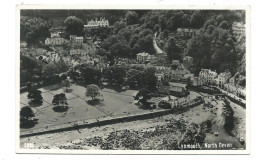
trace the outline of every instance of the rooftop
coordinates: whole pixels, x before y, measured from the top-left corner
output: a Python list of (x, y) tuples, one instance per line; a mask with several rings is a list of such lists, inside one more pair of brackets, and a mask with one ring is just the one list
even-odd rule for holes
[(150, 54), (148, 53), (143, 52), (136, 55), (140, 56), (148, 56)]
[(179, 87), (186, 88), (187, 85), (182, 83), (169, 82), (170, 86), (175, 87)]

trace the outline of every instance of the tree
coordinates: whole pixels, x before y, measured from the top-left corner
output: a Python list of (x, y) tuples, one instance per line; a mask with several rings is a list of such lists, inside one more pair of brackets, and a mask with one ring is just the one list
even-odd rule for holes
[(127, 83), (130, 87), (134, 88), (132, 87), (137, 87), (139, 84), (140, 80), (142, 77), (142, 71), (135, 69), (131, 69), (127, 71)]
[(86, 93), (85, 93), (87, 97), (91, 97), (93, 101), (95, 98), (95, 97), (100, 95), (99, 89), (100, 90), (97, 85), (93, 84), (91, 84), (87, 86)]
[(141, 78), (144, 83), (145, 87), (146, 87), (150, 90), (152, 91), (156, 91), (157, 77), (155, 75), (155, 68), (151, 67), (152, 68), (147, 68), (143, 71), (143, 75), (142, 78)]
[(191, 27), (194, 28), (199, 28), (203, 25), (204, 21), (203, 17), (201, 12), (203, 11), (195, 10), (191, 16), (190, 23)]
[(52, 76), (53, 75), (59, 73), (58, 69), (56, 64), (52, 63), (48, 63), (50, 64), (45, 65), (42, 70), (42, 73), (44, 77)]
[(121, 30), (121, 29), (126, 27), (126, 23), (124, 22), (118, 21), (114, 24), (113, 33), (116, 34)]
[(23, 69), (29, 71), (31, 71), (36, 68), (38, 63), (37, 60), (32, 57), (28, 56), (21, 55), (20, 59), (21, 59), (20, 65), (22, 70)]
[(27, 46), (32, 46), (30, 45), (36, 44), (40, 41), (44, 41), (50, 35), (49, 30), (49, 29), (51, 25), (48, 21), (41, 18), (35, 18), (37, 17), (29, 18), (30, 16), (27, 17), (25, 17), (21, 18), (20, 24), (20, 28), (21, 34), (20, 33), (21, 40), (25, 41), (27, 42)]
[(119, 42), (111, 46), (109, 50), (112, 56), (117, 57), (123, 57), (128, 58), (126, 57), (131, 57), (131, 49), (128, 45), (128, 44), (121, 42)]
[(98, 84), (100, 82), (101, 76), (101, 72), (100, 70), (88, 65), (89, 64), (82, 64), (79, 68), (80, 71), (82, 76), (85, 81), (86, 84)]
[(148, 99), (152, 98), (151, 97), (151, 93), (152, 93), (149, 89), (145, 88), (143, 88), (137, 93), (136, 98), (136, 99), (140, 99), (139, 100), (142, 104), (146, 104)]
[(169, 34), (169, 30), (165, 29), (162, 34), (163, 38), (168, 38)]
[(181, 18), (181, 23), (182, 27), (186, 28), (190, 27), (190, 16), (188, 14), (184, 14)]
[(80, 35), (84, 34), (81, 32), (83, 32), (84, 24), (82, 20), (74, 16), (69, 16), (69, 18), (68, 16), (64, 22), (65, 26), (66, 26), (66, 30), (69, 35)]
[(192, 38), (188, 44), (187, 51), (188, 51), (188, 55), (192, 57), (194, 61), (194, 70), (195, 74), (198, 74), (201, 69), (204, 68), (209, 68), (210, 66), (211, 57), (212, 53), (212, 46), (210, 37), (203, 35), (199, 35), (197, 36)]
[(63, 93), (58, 94), (54, 95), (52, 102), (53, 106), (54, 104), (53, 110), (56, 112), (64, 112), (68, 110), (68, 105), (66, 95)]
[(28, 106), (25, 106), (21, 108), (20, 114), (20, 118), (22, 118), (28, 120), (34, 117), (35, 117), (35, 115), (32, 109)]
[(134, 11), (129, 11), (125, 14), (126, 20), (126, 24), (128, 25), (132, 25), (138, 23), (138, 16), (136, 12)]
[(28, 91), (28, 95), (27, 96), (29, 100), (29, 104), (42, 104), (43, 100), (43, 98), (41, 94), (41, 91), (34, 88), (33, 88)]
[(123, 84), (126, 77), (126, 68), (121, 66), (110, 66), (112, 67), (105, 68), (103, 72), (103, 74), (104, 78), (108, 80), (110, 82), (114, 83)]
[(167, 54), (168, 60), (172, 61), (173, 60), (182, 60), (183, 54), (180, 48), (176, 43), (176, 41), (174, 37), (170, 37), (167, 42), (166, 46), (165, 51)]
[(20, 113), (20, 127), (23, 128), (28, 128), (32, 127), (36, 124), (37, 120), (38, 119), (33, 118), (35, 117), (35, 115), (33, 111), (30, 107), (26, 106), (25, 106), (21, 108)]
[(157, 32), (161, 31), (160, 30), (160, 25), (158, 24), (157, 23), (154, 27), (154, 31)]

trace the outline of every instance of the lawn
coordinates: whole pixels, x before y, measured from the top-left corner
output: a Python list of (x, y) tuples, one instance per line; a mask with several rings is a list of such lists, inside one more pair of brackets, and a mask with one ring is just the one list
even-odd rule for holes
[[(130, 90), (120, 93), (118, 93), (112, 90), (104, 89), (101, 91), (104, 101), (96, 106), (91, 106), (86, 102), (92, 98), (86, 97), (85, 94), (86, 88), (78, 85), (72, 84), (70, 88), (73, 90), (69, 93), (65, 93), (69, 107), (67, 112), (58, 113), (53, 111), (53, 106), (51, 103), (54, 95), (64, 92), (64, 88), (61, 89), (59, 85), (54, 85), (38, 89), (42, 91), (43, 104), (37, 107), (32, 107), (33, 111), (35, 112), (35, 116), (38, 120), (38, 124), (33, 127), (29, 129), (21, 129), (21, 131), (25, 131), (33, 129), (44, 128), (47, 126), (56, 125), (67, 123), (80, 120), (97, 119), (103, 117), (114, 117), (119, 116), (139, 113), (146, 112), (146, 110), (141, 109), (134, 104), (134, 99), (133, 97), (138, 91)], [(20, 94), (20, 104), (22, 108), (26, 103), (28, 105), (27, 92)]]

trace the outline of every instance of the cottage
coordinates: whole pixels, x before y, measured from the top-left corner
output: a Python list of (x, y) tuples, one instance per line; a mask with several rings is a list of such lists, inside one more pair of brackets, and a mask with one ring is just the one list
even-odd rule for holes
[(63, 38), (55, 37), (51, 37), (53, 38), (48, 38), (45, 40), (45, 44), (48, 45), (62, 45), (66, 43), (66, 40)]
[(189, 92), (186, 87), (187, 86), (186, 84), (178, 83), (169, 82), (170, 86), (170, 87), (169, 91), (171, 95), (178, 97), (183, 97), (188, 95), (189, 93)]
[(189, 92), (186, 87), (187, 86), (186, 84), (178, 83), (169, 82), (169, 86), (165, 85), (160, 82), (159, 81), (157, 85), (158, 87), (158, 92), (161, 93), (162, 93), (175, 96), (176, 97), (183, 97), (188, 95), (189, 93)]

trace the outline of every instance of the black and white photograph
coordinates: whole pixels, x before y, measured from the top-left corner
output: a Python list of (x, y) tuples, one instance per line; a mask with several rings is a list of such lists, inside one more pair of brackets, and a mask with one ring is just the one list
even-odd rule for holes
[(138, 154), (143, 153), (159, 153), (176, 154), (184, 152), (188, 154), (233, 153), (248, 154), (250, 142), (248, 138), (249, 128), (248, 114), (250, 109), (247, 105), (249, 96), (248, 80), (249, 42), (249, 7), (231, 8), (226, 7), (180, 8), (169, 7), (145, 8), (98, 8), (82, 7), (78, 8), (46, 7), (19, 5), (17, 9), (17, 37), (18, 41), (17, 58), (18, 73), (17, 82), (18, 94), (16, 111), (17, 153), (64, 153), (68, 152), (77, 154), (130, 153)]

